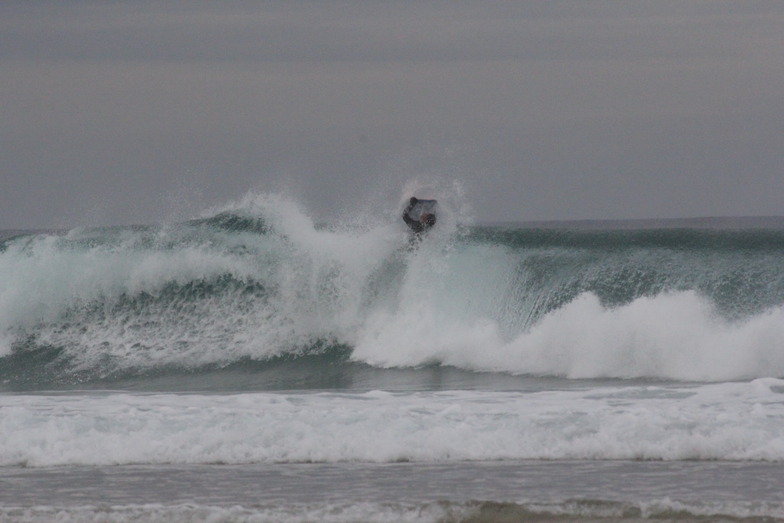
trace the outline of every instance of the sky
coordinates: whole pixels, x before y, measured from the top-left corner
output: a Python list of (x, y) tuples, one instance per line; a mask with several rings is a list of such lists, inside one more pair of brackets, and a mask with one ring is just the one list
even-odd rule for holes
[(399, 202), (403, 188), (413, 181), (459, 186), (479, 221), (625, 219), (784, 215), (784, 3), (780, 0), (323, 0), (228, 1), (6, 0), (0, 3), (0, 229), (111, 225), (184, 219), (252, 193), (289, 193), (317, 220), (331, 220), (354, 201)]

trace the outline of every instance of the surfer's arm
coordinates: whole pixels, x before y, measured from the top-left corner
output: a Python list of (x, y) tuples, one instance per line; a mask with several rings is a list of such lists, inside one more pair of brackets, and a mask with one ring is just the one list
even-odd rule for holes
[(402, 218), (406, 224), (410, 227), (414, 224), (418, 224), (418, 222), (410, 217), (409, 213), (414, 206), (418, 201), (416, 197), (411, 197), (407, 206), (403, 211)]

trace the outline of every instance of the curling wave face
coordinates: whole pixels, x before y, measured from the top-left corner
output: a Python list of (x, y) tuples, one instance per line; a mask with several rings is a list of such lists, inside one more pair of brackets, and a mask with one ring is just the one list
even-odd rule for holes
[(438, 227), (421, 243), (412, 247), (401, 223), (342, 230), (316, 226), (293, 202), (266, 196), (244, 206), (220, 210), (200, 219), (174, 225), (76, 230), (63, 234), (21, 234), (0, 242), (0, 379), (39, 382), (110, 380), (129, 376), (212, 369), (280, 360), (301, 361), (326, 353), (331, 364), (399, 368), (447, 364), (467, 371), (586, 378), (646, 377), (681, 380), (711, 381), (784, 376), (784, 233), (780, 230), (548, 230), (523, 227), (457, 227), (446, 206)]

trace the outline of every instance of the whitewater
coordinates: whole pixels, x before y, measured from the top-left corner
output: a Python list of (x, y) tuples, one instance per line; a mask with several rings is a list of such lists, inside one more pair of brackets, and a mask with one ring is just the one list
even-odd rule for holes
[(438, 225), (421, 240), (411, 239), (395, 211), (318, 225), (300, 204), (279, 195), (253, 194), (191, 220), (167, 224), (50, 231), (0, 231), (0, 521), (456, 521), (701, 519), (767, 521), (784, 517), (784, 497), (776, 487), (784, 478), (784, 223), (782, 219), (478, 225), (463, 220), (459, 199), (442, 198)]

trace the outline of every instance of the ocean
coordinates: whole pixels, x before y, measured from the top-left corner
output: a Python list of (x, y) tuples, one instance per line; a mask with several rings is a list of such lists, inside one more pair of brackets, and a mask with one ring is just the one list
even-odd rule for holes
[(437, 226), (419, 241), (410, 239), (398, 217), (336, 226), (314, 223), (300, 205), (276, 196), (261, 196), (176, 223), (51, 231), (0, 231), (0, 522), (271, 522), (784, 521), (784, 218), (464, 225), (445, 208)]

